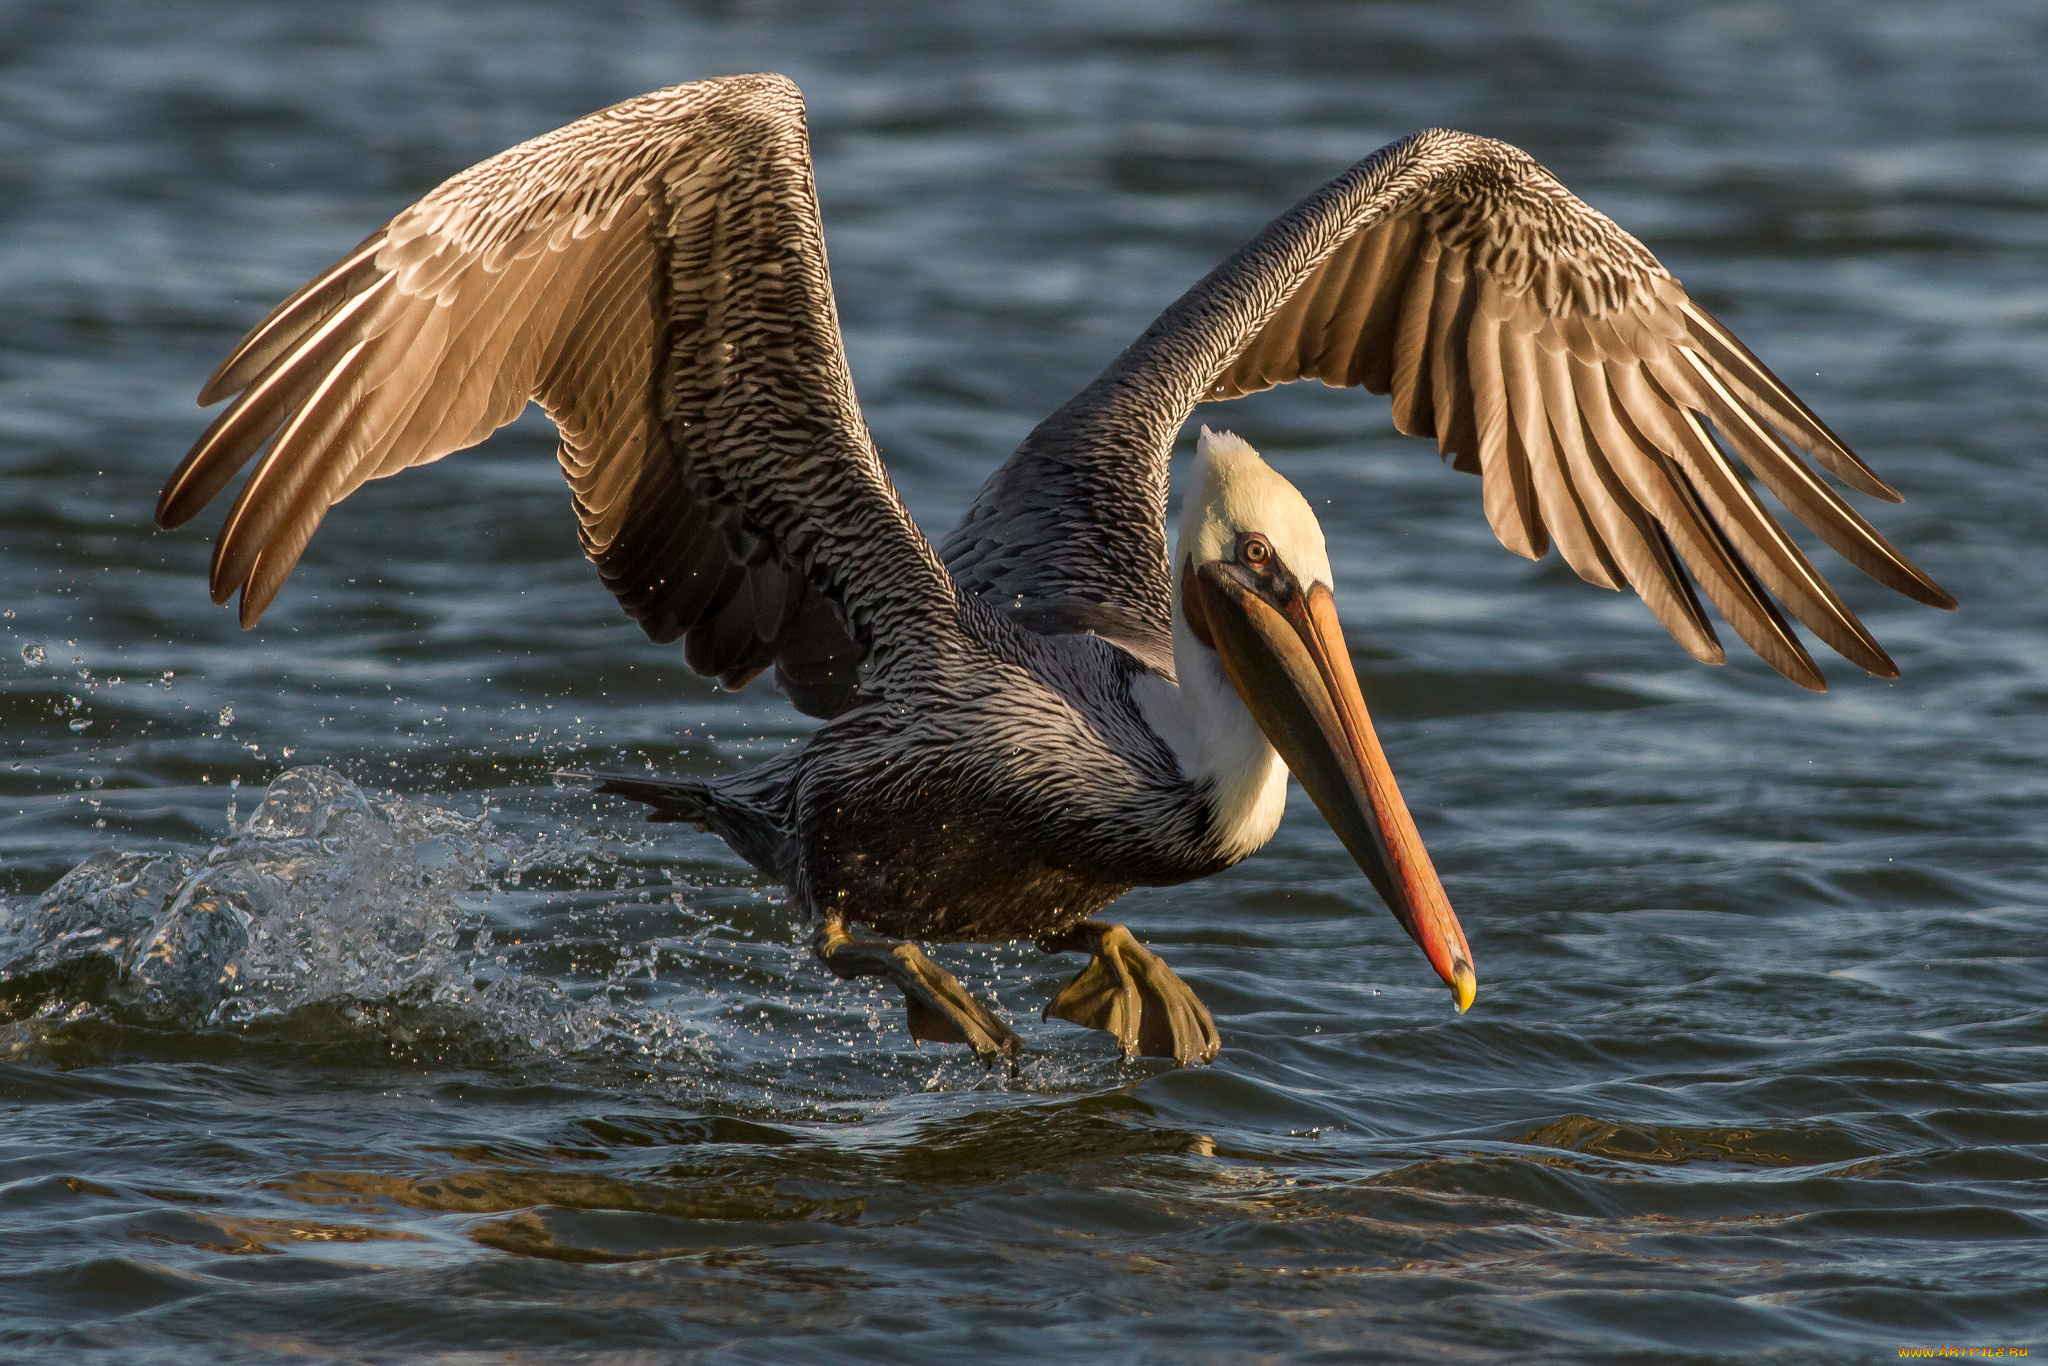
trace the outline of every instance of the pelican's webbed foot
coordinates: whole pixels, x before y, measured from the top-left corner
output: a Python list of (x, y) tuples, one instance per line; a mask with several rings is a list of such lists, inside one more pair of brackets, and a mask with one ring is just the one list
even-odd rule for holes
[(829, 918), (821, 922), (813, 936), (813, 951), (841, 979), (878, 975), (897, 985), (904, 993), (912, 1036), (920, 1040), (968, 1044), (984, 1064), (992, 1067), (999, 1058), (1015, 1064), (1023, 1042), (989, 1010), (967, 993), (953, 976), (930, 961), (915, 944), (899, 941), (856, 940), (848, 934), (843, 921)]
[(1044, 1018), (1059, 1018), (1116, 1034), (1123, 1056), (1172, 1057), (1182, 1064), (1212, 1061), (1220, 1050), (1220, 1038), (1207, 1008), (1165, 962), (1138, 943), (1124, 926), (1086, 920), (1065, 934), (1037, 942), (1045, 952), (1089, 951), (1093, 959), (1045, 1009)]

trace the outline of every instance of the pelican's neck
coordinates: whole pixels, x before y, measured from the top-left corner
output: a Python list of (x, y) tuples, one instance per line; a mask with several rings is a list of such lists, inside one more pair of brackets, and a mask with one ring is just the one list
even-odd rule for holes
[(1147, 676), (1135, 695), (1147, 723), (1170, 747), (1186, 779), (1207, 789), (1212, 807), (1212, 827), (1226, 856), (1235, 863), (1264, 845), (1278, 828), (1285, 802), (1288, 771), (1230, 683), (1217, 652), (1199, 642), (1185, 622), (1180, 597), (1180, 578), (1176, 573), (1173, 594), (1173, 644), (1177, 684)]

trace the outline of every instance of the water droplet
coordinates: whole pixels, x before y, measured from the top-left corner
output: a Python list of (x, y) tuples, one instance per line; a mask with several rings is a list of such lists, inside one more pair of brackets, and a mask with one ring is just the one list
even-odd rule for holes
[(40, 665), (47, 659), (47, 653), (43, 643), (31, 641), (23, 645), (20, 652), (22, 660), (31, 665)]
[(74, 733), (81, 733), (92, 725), (92, 721), (84, 719), (74, 719), (68, 723), (68, 729)]
[(234, 711), (232, 705), (224, 705), (219, 714), (218, 720), (220, 725), (225, 726), (232, 725), (234, 718)]

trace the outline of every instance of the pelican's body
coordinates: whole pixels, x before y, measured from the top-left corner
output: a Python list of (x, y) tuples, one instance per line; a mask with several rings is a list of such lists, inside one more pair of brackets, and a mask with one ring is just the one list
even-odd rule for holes
[[(781, 877), (805, 899), (898, 939), (983, 942), (1050, 938), (1066, 932), (1135, 885), (1172, 885), (1228, 868), (1263, 846), (1279, 826), (1288, 769), (1233, 689), (1214, 651), (1197, 643), (1183, 621), (1169, 642), (1119, 639), (1113, 629), (1048, 634), (1019, 625), (985, 598), (963, 599), (963, 634), (979, 646), (955, 679), (934, 680), (926, 698), (860, 706), (826, 722), (806, 743), (757, 768), (699, 785), (607, 779), (710, 825), (762, 868)], [(1306, 503), (1240, 439), (1204, 433), (1193, 482), (1224, 484), (1220, 468), (1253, 466), (1309, 517)]]
[(245, 625), (271, 603), (326, 510), (362, 483), (476, 443), (535, 399), (555, 418), (585, 547), (606, 585), (656, 641), (683, 639), (689, 664), (736, 686), (770, 666), (795, 705), (824, 722), (805, 743), (755, 769), (705, 781), (605, 777), (602, 786), (714, 831), (789, 887), (824, 962), (843, 975), (882, 975), (902, 987), (918, 1037), (964, 1041), (987, 1059), (1016, 1054), (1015, 1035), (908, 941), (1027, 939), (1093, 956), (1048, 1012), (1116, 1032), (1124, 1050), (1206, 1060), (1219, 1046), (1212, 1020), (1184, 982), (1097, 912), (1133, 885), (1167, 885), (1219, 871), (1258, 850), (1277, 828), (1291, 770), (1464, 1008), (1475, 991), (1471, 954), (1379, 748), (1344, 647), (1322, 535), (1306, 501), (1238, 437), (1203, 430), (1172, 558), (1166, 539), (1167, 463), (1192, 407), (1308, 376), (1393, 394), (1396, 423), (1483, 476), (1485, 512), (1505, 545), (1533, 558), (1554, 542), (1579, 575), (1609, 588), (1630, 584), (1695, 657), (1723, 657), (1683, 566), (1759, 655), (1805, 687), (1821, 678), (1770, 594), (1852, 661), (1889, 676), (1892, 663), (1759, 503), (1714, 436), (1832, 546), (1882, 582), (1935, 606), (1954, 603), (1850, 509), (1798, 451), (1867, 493), (1895, 495), (1632, 240), (1511, 147), (1454, 133), (1426, 132), (1385, 148), (1312, 194), (1192, 289), (994, 473), (961, 525), (934, 547), (897, 499), (855, 402), (836, 323), (798, 92), (781, 77), (748, 75), (675, 87), (615, 106), (462, 172), (401, 214), (258, 324), (202, 390), (202, 402), (236, 396), (165, 487), (159, 521), (184, 522), (263, 450), (222, 530), (211, 575), (217, 601), (240, 590)]
[[(998, 612), (974, 609), (966, 626), (989, 643), (973, 691), (948, 696), (944, 709), (875, 703), (828, 720), (803, 744), (760, 767), (699, 785), (648, 783), (642, 793), (706, 823), (808, 901), (894, 938), (990, 942), (1047, 937), (1071, 928), (1135, 885), (1167, 885), (1212, 873), (1237, 861), (1271, 833), (1271, 820), (1253, 844), (1233, 846), (1225, 835), (1231, 820), (1205, 783), (1180, 769), (1169, 743), (1150, 726), (1140, 699), (1155, 684), (1178, 705), (1178, 689), (1107, 638), (1079, 633), (1048, 637), (1015, 627)], [(635, 780), (607, 780), (622, 791)]]

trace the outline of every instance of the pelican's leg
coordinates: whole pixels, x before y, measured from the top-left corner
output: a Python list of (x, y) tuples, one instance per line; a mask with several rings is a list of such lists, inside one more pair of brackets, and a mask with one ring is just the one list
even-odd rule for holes
[(1022, 1049), (1021, 1039), (962, 988), (955, 978), (931, 962), (915, 944), (899, 941), (856, 940), (849, 935), (843, 920), (833, 917), (822, 920), (812, 935), (812, 945), (818, 957), (841, 979), (878, 975), (896, 984), (904, 993), (911, 1032), (915, 1039), (968, 1044), (985, 1065), (992, 1066), (999, 1058), (1013, 1062)]
[(1139, 944), (1124, 926), (1090, 920), (1057, 937), (1038, 941), (1038, 947), (1049, 952), (1089, 951), (1093, 959), (1046, 1008), (1044, 1015), (1115, 1033), (1124, 1056), (1172, 1057), (1182, 1064), (1213, 1061), (1221, 1041), (1210, 1014), (1193, 992), (1161, 959)]

